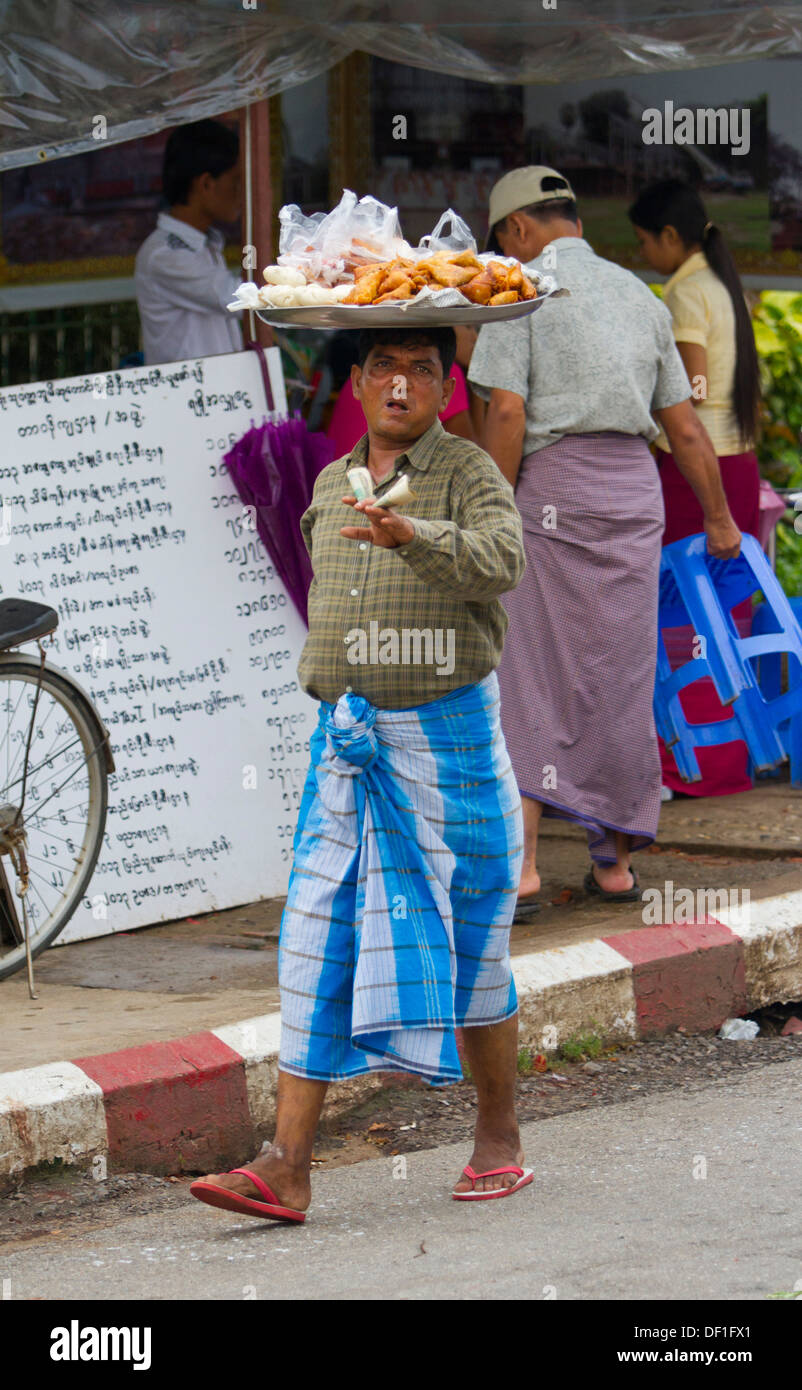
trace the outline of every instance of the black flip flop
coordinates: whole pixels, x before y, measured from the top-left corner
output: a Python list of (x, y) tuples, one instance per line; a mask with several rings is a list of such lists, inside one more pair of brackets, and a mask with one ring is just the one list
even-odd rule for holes
[(591, 868), (586, 875), (584, 881), (585, 891), (589, 894), (610, 902), (628, 902), (641, 900), (641, 894), (638, 877), (636, 871), (630, 868), (633, 878), (633, 885), (631, 889), (618, 892), (610, 892), (603, 889), (596, 879)]
[(513, 919), (513, 924), (523, 923), (541, 911), (541, 904), (537, 899), (532, 897), (517, 900), (515, 913)]

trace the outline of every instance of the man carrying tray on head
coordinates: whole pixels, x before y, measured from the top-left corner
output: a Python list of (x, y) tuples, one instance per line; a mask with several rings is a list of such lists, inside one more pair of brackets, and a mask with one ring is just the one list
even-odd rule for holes
[[(529, 1183), (514, 1108), (517, 1049), (517, 1003), (509, 956), (509, 934), (522, 862), (521, 803), (501, 732), (496, 674), (508, 622), (498, 596), (518, 585), (525, 566), (521, 526), (511, 488), (484, 450), (445, 431), (437, 417), (453, 390), (454, 330), (401, 328), (363, 332), (351, 379), (369, 428), (350, 453), (323, 469), (301, 526), (315, 572), (309, 595), (309, 634), (298, 668), (303, 689), (321, 702), (294, 846), (295, 857), (278, 945), (282, 1019), (276, 1130), (273, 1145), (247, 1168), (195, 1182), (192, 1194), (214, 1205), (262, 1216), (301, 1220), (309, 1203), (312, 1146), (328, 1082), (373, 1071), (412, 1071), (436, 1086), (462, 1079), (454, 1028), (461, 1026), (479, 1100), (473, 1156), (453, 1195), (473, 1200), (504, 1196)], [(346, 475), (354, 467), (368, 467), (376, 501), (356, 501)], [(413, 495), (392, 511), (379, 505), (403, 472)], [(344, 525), (343, 504), (362, 514)]]

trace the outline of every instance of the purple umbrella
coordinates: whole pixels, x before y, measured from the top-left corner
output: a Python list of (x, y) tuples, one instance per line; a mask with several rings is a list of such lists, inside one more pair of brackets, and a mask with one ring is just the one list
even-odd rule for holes
[[(311, 563), (300, 530), (300, 518), (310, 504), (315, 480), (322, 469), (333, 460), (335, 447), (323, 433), (311, 433), (298, 413), (293, 418), (251, 427), (223, 458), (243, 504), (255, 507), (257, 531), (286, 589), (308, 627), (307, 596), (312, 577)], [(258, 352), (269, 410), (275, 408), (261, 346), (248, 342), (247, 347)]]

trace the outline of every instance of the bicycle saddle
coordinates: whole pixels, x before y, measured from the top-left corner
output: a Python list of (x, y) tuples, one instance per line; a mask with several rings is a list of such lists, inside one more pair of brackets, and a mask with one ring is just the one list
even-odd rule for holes
[(59, 619), (56, 610), (38, 603), (21, 599), (0, 599), (0, 651), (31, 641), (53, 632), (58, 625)]

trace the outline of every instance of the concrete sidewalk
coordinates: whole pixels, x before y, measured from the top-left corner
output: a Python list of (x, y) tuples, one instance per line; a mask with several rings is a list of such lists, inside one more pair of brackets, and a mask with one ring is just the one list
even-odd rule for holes
[[(23, 974), (0, 986), (3, 1015), (0, 1069), (0, 1176), (56, 1160), (84, 1165), (102, 1153), (117, 1168), (171, 1171), (179, 1151), (184, 1167), (211, 1168), (253, 1144), (272, 1119), (278, 1042), (277, 940), (281, 899), (53, 949), (35, 963), (39, 998), (30, 1002)], [(658, 845), (636, 859), (642, 887), (652, 893), (647, 904), (611, 905), (588, 898), (580, 888), (588, 860), (583, 834), (560, 822), (544, 823), (542, 910), (528, 925), (514, 928), (512, 946), (520, 1004), (522, 1045), (551, 1052), (570, 1035), (592, 1029), (610, 1039), (717, 1028), (724, 1017), (772, 1003), (802, 998), (802, 798), (785, 784), (767, 783), (740, 797), (675, 801), (664, 805)], [(331, 1089), (333, 1107), (380, 1083), (373, 1078)]]

